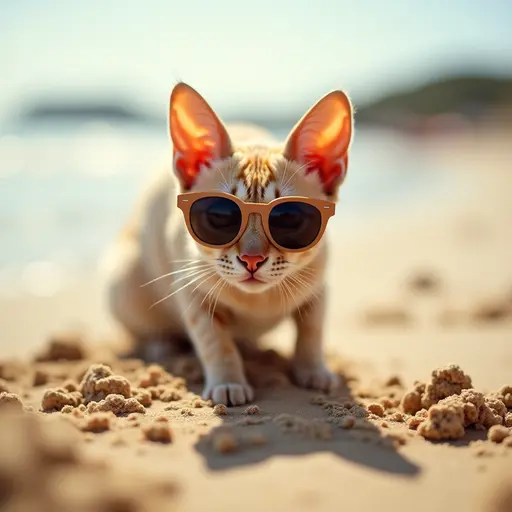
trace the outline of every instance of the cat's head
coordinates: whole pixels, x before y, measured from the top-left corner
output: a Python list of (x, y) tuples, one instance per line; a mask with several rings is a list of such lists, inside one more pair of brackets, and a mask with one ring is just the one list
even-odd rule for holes
[[(338, 189), (345, 177), (348, 160), (348, 151), (352, 136), (353, 114), (350, 101), (342, 91), (333, 91), (318, 101), (293, 128), (283, 147), (277, 148), (258, 145), (237, 146), (231, 139), (224, 125), (202, 96), (187, 84), (179, 83), (171, 94), (169, 122), (174, 154), (173, 167), (183, 192), (222, 192), (232, 194), (246, 202), (267, 203), (279, 197), (298, 196), (335, 201)], [(265, 233), (260, 215), (251, 214), (247, 227), (242, 236), (230, 247), (219, 249), (197, 244), (201, 254), (215, 265), (218, 273), (230, 284), (248, 293), (258, 293), (278, 284), (309, 264), (321, 248), (321, 242), (302, 252), (290, 252), (273, 244)]]

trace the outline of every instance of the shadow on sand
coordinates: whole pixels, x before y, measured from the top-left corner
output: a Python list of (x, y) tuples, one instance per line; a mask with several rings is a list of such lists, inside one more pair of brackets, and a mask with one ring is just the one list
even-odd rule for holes
[[(302, 456), (311, 454), (328, 453), (351, 462), (380, 471), (403, 476), (412, 477), (419, 474), (420, 468), (401, 454), (393, 443), (383, 437), (382, 430), (364, 418), (358, 418), (358, 429), (345, 430), (338, 425), (341, 419), (329, 414), (330, 406), (341, 408), (346, 402), (357, 404), (357, 399), (352, 395), (343, 372), (340, 373), (341, 386), (334, 396), (325, 396), (313, 391), (299, 389), (291, 383), (289, 360), (274, 350), (263, 350), (250, 345), (240, 344), (248, 378), (255, 388), (256, 396), (254, 402), (259, 408), (257, 414), (250, 415), (246, 413), (247, 406), (227, 408), (227, 415), (219, 416), (223, 424), (212, 429), (209, 434), (197, 442), (195, 448), (204, 459), (206, 465), (210, 470), (218, 471), (260, 463), (276, 457)], [(200, 365), (188, 346), (181, 339), (179, 345), (174, 345), (173, 353), (158, 359), (172, 373), (187, 378), (188, 388), (200, 394), (202, 385)], [(231, 437), (239, 445), (232, 453), (220, 455), (214, 439), (218, 435)]]

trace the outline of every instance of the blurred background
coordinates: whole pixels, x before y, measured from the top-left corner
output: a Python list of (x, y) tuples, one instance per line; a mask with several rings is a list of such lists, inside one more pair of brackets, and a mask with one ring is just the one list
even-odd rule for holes
[[(40, 321), (49, 328), (61, 326), (61, 311), (77, 311), (76, 318), (89, 318), (100, 306), (90, 299), (102, 252), (123, 223), (144, 181), (169, 155), (166, 121), (169, 92), (178, 80), (186, 81), (202, 93), (225, 121), (250, 121), (266, 126), (282, 139), (307, 109), (332, 88), (346, 89), (356, 106), (356, 132), (347, 181), (342, 191), (340, 214), (334, 218), (331, 228), (347, 244), (364, 234), (373, 219), (403, 219), (411, 212), (452, 203), (476, 183), (471, 179), (460, 179), (454, 168), (464, 171), (465, 161), (452, 157), (491, 138), (503, 153), (512, 140), (512, 4), (507, 0), (465, 0), (420, 2), (365, 0), (358, 1), (326, 0), (317, 3), (299, 0), (245, 2), (238, 0), (170, 2), (92, 1), (83, 2), (20, 0), (0, 4), (0, 300), (0, 316), (14, 346)], [(30, 322), (17, 317), (28, 307)], [(49, 299), (61, 297), (58, 308)]]

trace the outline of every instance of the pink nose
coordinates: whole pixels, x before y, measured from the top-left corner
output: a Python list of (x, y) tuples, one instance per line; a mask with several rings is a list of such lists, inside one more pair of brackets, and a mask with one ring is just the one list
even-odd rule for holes
[(257, 271), (264, 263), (268, 258), (262, 255), (248, 255), (244, 254), (239, 256), (239, 260), (242, 262), (249, 272), (253, 273)]

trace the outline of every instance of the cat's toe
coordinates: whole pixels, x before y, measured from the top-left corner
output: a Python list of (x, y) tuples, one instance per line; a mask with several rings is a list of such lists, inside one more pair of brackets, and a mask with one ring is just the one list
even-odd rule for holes
[(247, 384), (237, 383), (224, 383), (205, 387), (203, 394), (204, 399), (211, 399), (214, 404), (220, 404), (236, 406), (243, 405), (252, 401), (254, 397), (254, 392), (251, 386)]
[(339, 385), (339, 379), (337, 375), (329, 371), (325, 366), (321, 365), (312, 366), (296, 364), (294, 367), (294, 374), (296, 382), (300, 387), (318, 390), (328, 392), (336, 389)]

